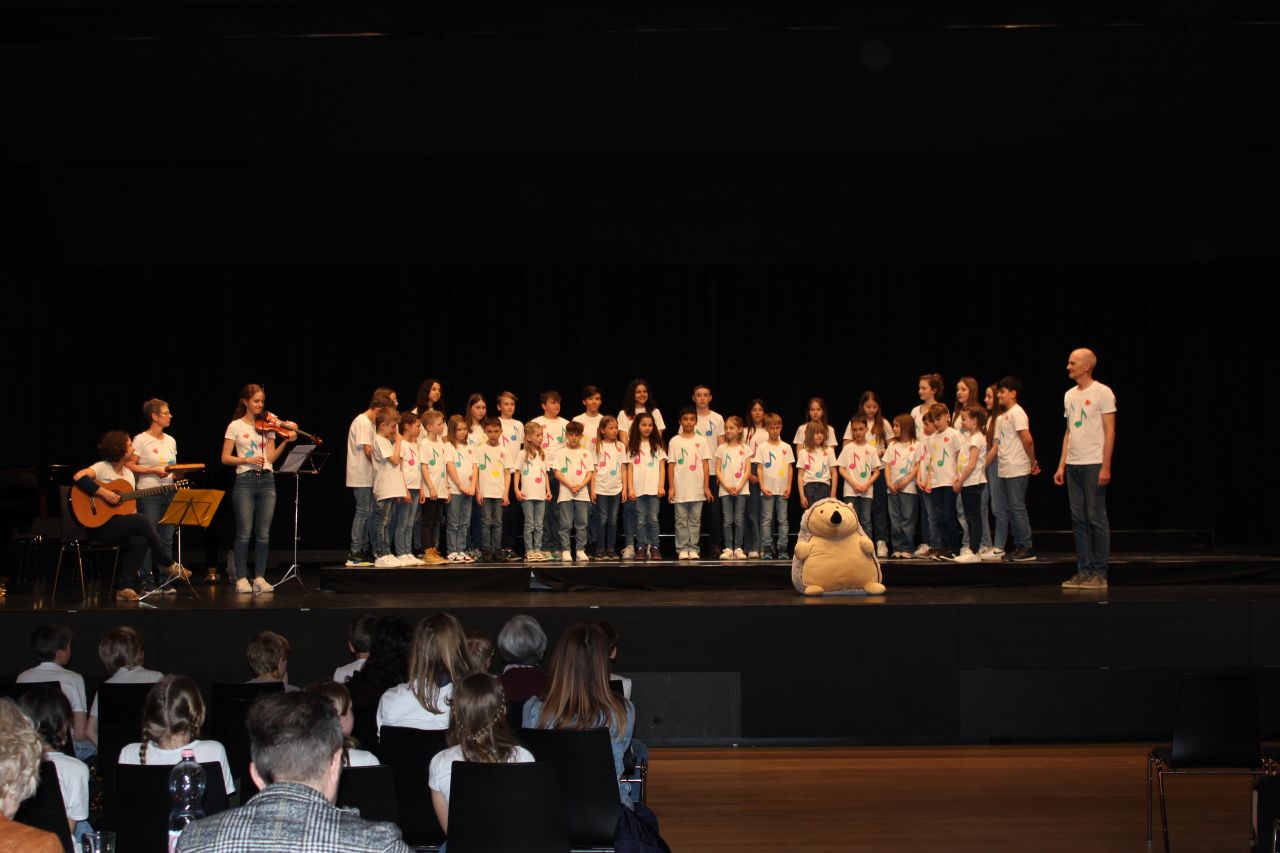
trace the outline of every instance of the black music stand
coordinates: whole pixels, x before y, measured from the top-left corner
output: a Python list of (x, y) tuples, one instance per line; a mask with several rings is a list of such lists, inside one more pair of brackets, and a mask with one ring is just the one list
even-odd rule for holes
[[(268, 588), (272, 591), (292, 579), (297, 581), (305, 591), (306, 587), (301, 577), (298, 556), (300, 509), (300, 478), (303, 474), (318, 475), (329, 455), (325, 453), (314, 453), (318, 445), (309, 444), (293, 447), (284, 463), (277, 468), (277, 473), (295, 475), (295, 485), (293, 553), (292, 563), (279, 581)], [(260, 594), (255, 590), (254, 595)]]
[[(210, 489), (179, 489), (159, 523), (174, 526), (177, 545), (176, 562), (182, 566), (182, 528), (187, 525), (208, 528), (226, 492)], [(139, 604), (143, 603), (147, 598), (178, 580), (180, 575), (171, 575), (155, 589), (139, 597)], [(188, 577), (182, 577), (192, 594), (196, 595)]]

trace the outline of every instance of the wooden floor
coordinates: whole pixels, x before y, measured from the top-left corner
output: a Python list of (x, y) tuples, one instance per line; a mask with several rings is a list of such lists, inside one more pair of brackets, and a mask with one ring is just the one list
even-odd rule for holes
[[(1074, 853), (1135, 853), (1146, 850), (1146, 744), (1093, 746), (862, 748), (671, 748), (651, 750), (649, 802), (673, 851), (712, 850), (894, 851), (900, 853), (951, 851), (1070, 851)], [(1168, 778), (1171, 849), (1201, 853), (1244, 853), (1250, 847), (1250, 783), (1247, 777), (1208, 779)], [(1158, 799), (1155, 806), (1152, 850), (1161, 850)]]

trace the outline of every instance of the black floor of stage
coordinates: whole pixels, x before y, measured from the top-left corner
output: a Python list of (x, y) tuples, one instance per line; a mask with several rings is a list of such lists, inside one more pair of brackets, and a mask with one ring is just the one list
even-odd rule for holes
[(655, 744), (807, 742), (880, 743), (978, 743), (1011, 741), (1160, 740), (1168, 737), (1182, 672), (1243, 668), (1258, 674), (1262, 728), (1270, 738), (1280, 733), (1280, 559), (1267, 554), (1124, 553), (1116, 555), (1108, 591), (1062, 590), (1058, 584), (1074, 570), (1068, 555), (1047, 555), (1032, 564), (941, 564), (928, 561), (886, 562), (884, 596), (805, 598), (789, 587), (789, 563), (706, 562), (558, 566), (513, 564), (445, 569), (351, 570), (304, 565), (301, 584), (290, 581), (270, 595), (238, 595), (230, 585), (199, 585), (149, 606), (115, 601), (96, 585), (86, 602), (65, 583), (60, 597), (12, 590), (0, 605), (0, 675), (11, 675), (30, 665), (25, 646), (32, 628), (46, 620), (70, 624), (79, 639), (73, 665), (93, 687), (105, 676), (94, 654), (97, 639), (112, 625), (133, 624), (146, 636), (148, 666), (195, 676), (200, 683), (245, 680), (244, 644), (264, 628), (282, 632), (292, 642), (291, 679), (300, 684), (324, 678), (346, 661), (346, 626), (355, 615), (368, 611), (414, 619), (444, 609), (493, 638), (510, 615), (525, 612), (540, 620), (552, 642), (565, 627), (579, 620), (608, 619), (622, 637), (616, 669), (634, 680), (639, 738)]

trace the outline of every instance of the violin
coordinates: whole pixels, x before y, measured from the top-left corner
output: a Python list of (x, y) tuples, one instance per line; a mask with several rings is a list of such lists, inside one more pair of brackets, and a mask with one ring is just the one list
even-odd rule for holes
[(319, 447), (324, 441), (318, 436), (301, 430), (295, 422), (282, 419), (270, 412), (266, 412), (264, 416), (256, 419), (255, 426), (260, 432), (273, 433), (287, 440), (296, 440), (299, 435), (306, 437)]

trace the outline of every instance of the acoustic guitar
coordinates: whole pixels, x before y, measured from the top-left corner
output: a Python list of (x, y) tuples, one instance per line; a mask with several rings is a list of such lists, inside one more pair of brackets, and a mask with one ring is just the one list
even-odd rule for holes
[(73, 513), (78, 523), (87, 528), (97, 528), (102, 526), (113, 517), (136, 513), (136, 502), (138, 498), (162, 494), (188, 488), (188, 480), (179, 480), (170, 484), (139, 490), (133, 488), (127, 480), (121, 479), (100, 485), (100, 488), (110, 490), (120, 495), (122, 499), (119, 503), (113, 506), (95, 495), (90, 495), (75, 487), (70, 490), (70, 502)]

